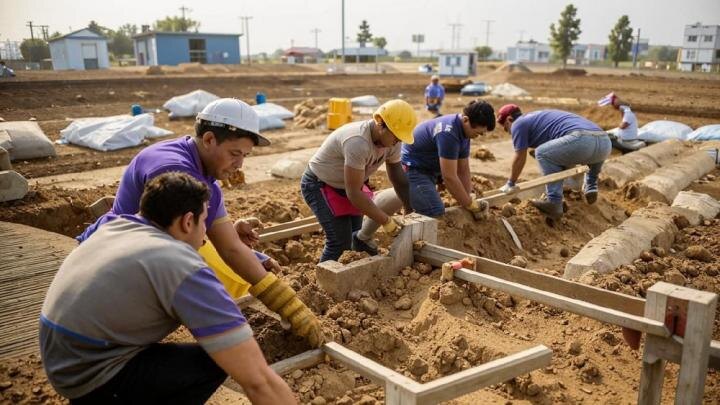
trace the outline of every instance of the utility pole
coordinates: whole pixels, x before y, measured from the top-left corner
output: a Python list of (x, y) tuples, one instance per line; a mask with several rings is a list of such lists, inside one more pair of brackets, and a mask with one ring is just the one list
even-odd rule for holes
[(248, 65), (251, 65), (251, 57), (249, 43), (249, 21), (254, 17), (250, 16), (240, 16), (239, 18), (243, 21), (244, 25), (244, 34), (246, 37), (247, 59)]
[[(448, 24), (452, 29), (451, 49), (455, 49), (459, 45), (460, 39), (460, 27), (462, 27), (462, 24), (458, 23), (450, 23), (452, 24)], [(456, 34), (457, 36), (457, 44), (456, 41)]]
[(635, 48), (633, 54), (633, 62), (632, 66), (635, 70), (639, 52), (640, 30), (641, 32), (640, 28), (638, 28), (637, 33), (637, 38)]
[(310, 32), (314, 34), (315, 42), (315, 48), (318, 49), (318, 34), (322, 31), (318, 28), (315, 28), (310, 31)]
[(47, 25), (38, 25), (37, 28), (38, 26), (41, 30), (42, 35), (44, 40), (47, 41), (48, 41), (49, 37), (48, 30), (49, 26)]
[(29, 22), (25, 25), (28, 26), (30, 28), (31, 36), (31, 40), (34, 40), (33, 23), (32, 21), (27, 21)]
[(184, 6), (184, 5), (179, 8), (180, 12), (181, 10), (182, 19), (185, 20), (185, 13), (188, 12), (193, 11), (187, 7)]
[(341, 63), (343, 63), (344, 65), (345, 59), (345, 0), (341, 0), (341, 30), (342, 42), (341, 51), (342, 49), (341, 56)]
[(485, 46), (489, 46), (489, 45), (490, 25), (494, 22), (496, 21), (494, 20), (480, 20), (486, 23), (486, 37)]
[(520, 38), (518, 42), (522, 42), (523, 41), (524, 33), (526, 33), (526, 31), (524, 30), (518, 30), (520, 31), (516, 31), (520, 34)]

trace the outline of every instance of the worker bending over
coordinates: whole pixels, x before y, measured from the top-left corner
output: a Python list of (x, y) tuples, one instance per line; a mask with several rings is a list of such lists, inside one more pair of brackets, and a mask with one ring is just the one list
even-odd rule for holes
[(439, 82), (439, 76), (435, 75), (431, 75), (431, 83), (427, 86), (426, 86), (424, 95), (425, 99), (426, 109), (437, 117), (441, 115), (440, 111), (445, 95), (445, 90), (443, 86)]
[[(119, 404), (140, 403), (203, 404), (229, 375), (240, 384), (254, 404), (296, 403), (286, 383), (268, 366), (245, 318), (215, 275), (197, 252), (204, 240), (210, 193), (207, 185), (184, 173), (172, 172), (159, 175), (148, 182), (142, 195), (138, 215), (108, 215), (108, 220), (66, 258), (50, 286), (42, 308), (39, 337), (43, 364), (49, 381), (58, 393), (70, 399), (71, 404)], [(199, 344), (158, 343), (181, 325), (186, 326)]]
[[(259, 118), (252, 108), (241, 100), (227, 98), (213, 101), (196, 117), (195, 136), (186, 136), (152, 145), (138, 153), (127, 167), (120, 182), (112, 209), (89, 227), (77, 239), (82, 242), (108, 220), (108, 215), (131, 215), (138, 212), (141, 194), (145, 184), (160, 174), (170, 171), (180, 171), (188, 174), (207, 185), (210, 193), (206, 223), (206, 233), (211, 241), (201, 248), (200, 252), (224, 284), (231, 296), (236, 298), (249, 292), (262, 301), (270, 309), (279, 313), (290, 322), (295, 333), (307, 339), (311, 346), (319, 346), (323, 339), (319, 322), (309, 308), (298, 299), (292, 289), (270, 272), (274, 261), (265, 255), (252, 251), (247, 245), (257, 242), (258, 237), (249, 224), (241, 223), (234, 227), (226, 211), (223, 194), (216, 180), (225, 180), (239, 168), (255, 146), (265, 146), (271, 143), (259, 133)], [(284, 292), (285, 301), (269, 304), (266, 291), (281, 288)]]
[(373, 201), (373, 194), (365, 182), (384, 162), (390, 183), (405, 206), (410, 211), (407, 180), (400, 162), (401, 141), (409, 144), (413, 143), (412, 131), (416, 124), (415, 110), (406, 102), (401, 100), (391, 100), (380, 106), (370, 120), (349, 123), (337, 129), (326, 138), (322, 145), (309, 161), (308, 167), (301, 180), (301, 191), (304, 199), (317, 218), (325, 233), (326, 239), (320, 261), (337, 260), (345, 250), (361, 250), (358, 246), (353, 247), (353, 235), (361, 226), (364, 214), (383, 226), (385, 231), (392, 236), (398, 235), (401, 225), (391, 216), (394, 211), (388, 212), (382, 210)]
[[(588, 165), (589, 170), (585, 175), (583, 190), (587, 203), (592, 204), (596, 201), (598, 193), (598, 179), (604, 160), (610, 155), (611, 143), (607, 133), (594, 123), (576, 114), (558, 110), (542, 110), (523, 114), (517, 105), (509, 104), (502, 107), (498, 113), (497, 121), (507, 132), (511, 133), (515, 153), (512, 163), (512, 170), (509, 178), (501, 190), (507, 193), (515, 190), (517, 181), (526, 162), (528, 148), (535, 148), (535, 156), (544, 176), (571, 168), (578, 164)], [(563, 199), (562, 180), (546, 184), (546, 198), (531, 200), (532, 204), (551, 219), (559, 219), (563, 214)]]
[(636, 116), (632, 111), (628, 103), (618, 98), (613, 91), (598, 101), (598, 106), (605, 106), (610, 105), (620, 113), (621, 117), (621, 123), (616, 129), (608, 131), (610, 135), (612, 146), (622, 152), (623, 154), (637, 150), (646, 146), (645, 142), (638, 138), (638, 125)]

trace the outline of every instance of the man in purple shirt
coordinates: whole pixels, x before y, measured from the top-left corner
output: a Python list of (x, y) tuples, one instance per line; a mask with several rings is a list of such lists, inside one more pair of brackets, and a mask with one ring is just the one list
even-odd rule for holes
[[(226, 212), (222, 191), (215, 180), (225, 180), (241, 166), (253, 147), (269, 145), (269, 141), (259, 134), (259, 118), (252, 108), (241, 100), (225, 98), (212, 102), (197, 116), (194, 137), (189, 136), (155, 144), (143, 150), (131, 161), (122, 177), (111, 211), (89, 227), (77, 238), (82, 242), (107, 221), (106, 215), (134, 214), (138, 212), (140, 197), (146, 183), (162, 173), (173, 171), (187, 173), (208, 186), (211, 194), (206, 220), (206, 233), (211, 243), (206, 244), (200, 251), (206, 258), (216, 250), (223, 262), (236, 274), (251, 285), (248, 291), (290, 322), (295, 333), (306, 338), (312, 346), (321, 345), (323, 338), (319, 322), (309, 308), (298, 299), (292, 289), (263, 267), (246, 243), (252, 242), (252, 229), (236, 230)], [(222, 279), (232, 295), (235, 284), (223, 277), (225, 269), (211, 266), (218, 277)], [(246, 238), (244, 243), (240, 237)]]
[[(576, 114), (558, 110), (542, 110), (524, 114), (517, 105), (509, 104), (502, 107), (498, 112), (497, 121), (507, 132), (511, 133), (515, 155), (513, 159), (511, 175), (501, 190), (507, 193), (516, 190), (515, 183), (518, 179), (526, 162), (528, 148), (535, 148), (535, 157), (544, 175), (560, 172), (579, 164), (588, 165), (589, 169), (585, 176), (584, 192), (587, 203), (592, 204), (597, 200), (598, 190), (598, 177), (605, 159), (610, 155), (611, 143), (607, 133), (594, 123)], [(559, 219), (563, 214), (563, 206), (562, 181), (550, 183), (546, 187), (546, 199), (530, 201), (535, 207), (552, 219)]]
[(431, 78), (431, 82), (425, 89), (425, 99), (426, 109), (431, 112), (437, 117), (441, 116), (440, 108), (444, 99), (445, 94), (445, 90), (443, 86), (439, 84), (439, 76), (433, 75)]
[[(268, 366), (245, 318), (225, 289), (197, 252), (204, 241), (210, 191), (206, 184), (185, 173), (170, 172), (161, 174), (147, 183), (139, 205), (140, 215), (108, 215), (104, 224), (65, 259), (49, 288), (41, 311), (39, 338), (43, 364), (49, 381), (57, 391), (73, 404), (182, 403), (204, 403), (229, 375), (240, 384), (252, 402), (257, 404), (296, 403), (286, 383)], [(199, 344), (159, 343), (181, 324), (185, 325)], [(121, 249), (107, 247), (118, 244)]]

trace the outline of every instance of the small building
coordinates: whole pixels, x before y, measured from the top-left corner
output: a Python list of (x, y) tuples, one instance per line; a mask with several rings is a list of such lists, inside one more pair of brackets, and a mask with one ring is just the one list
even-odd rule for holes
[(317, 63), (322, 56), (322, 53), (320, 49), (312, 47), (291, 47), (283, 52), (283, 54), (281, 58), (284, 63), (292, 64), (299, 63)]
[(100, 34), (88, 28), (84, 28), (56, 38), (49, 40), (49, 47), (54, 70), (81, 70), (104, 69), (109, 67), (109, 61), (107, 45), (107, 38)]
[(438, 59), (438, 71), (440, 77), (462, 77), (475, 76), (477, 73), (477, 64), (478, 56), (476, 51), (472, 50), (443, 50), (439, 52)]
[(605, 45), (593, 44), (574, 44), (569, 56), (568, 63), (578, 65), (588, 65), (594, 62), (605, 61), (607, 53)]
[[(344, 50), (344, 63), (374, 63), (378, 57), (387, 56), (388, 52), (384, 49), (377, 47), (364, 47), (346, 47)], [(342, 58), (342, 49), (335, 49), (330, 52), (340, 58)]]
[(149, 30), (133, 36), (135, 57), (138, 65), (150, 66), (155, 65), (175, 65), (194, 62), (205, 64), (240, 64), (240, 34), (230, 34), (183, 32), (158, 32)]
[(684, 32), (683, 45), (680, 54), (679, 66), (681, 71), (701, 71), (705, 72), (716, 71), (720, 71), (720, 25), (702, 25), (699, 23), (685, 26)]
[(523, 42), (524, 41), (518, 41), (515, 46), (507, 48), (507, 53), (506, 60), (510, 62), (533, 63), (550, 63), (551, 48), (548, 44), (540, 43), (531, 39), (531, 40)]

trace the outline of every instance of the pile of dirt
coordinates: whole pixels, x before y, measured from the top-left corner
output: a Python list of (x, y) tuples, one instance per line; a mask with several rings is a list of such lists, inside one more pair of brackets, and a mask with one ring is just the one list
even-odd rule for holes
[(151, 65), (153, 66), (148, 66), (144, 73), (147, 75), (164, 75), (165, 73), (163, 70), (162, 66), (158, 65)]
[(293, 120), (295, 125), (303, 128), (312, 129), (322, 126), (325, 122), (328, 109), (327, 105), (317, 105), (313, 99), (308, 99), (294, 106), (294, 118)]
[(494, 154), (485, 146), (481, 146), (475, 150), (473, 154), (473, 157), (480, 160), (485, 161), (492, 161), (496, 160)]
[(523, 64), (519, 62), (506, 62), (496, 69), (495, 72), (512, 72), (529, 73), (533, 73), (528, 67)]
[(24, 403), (63, 404), (67, 402), (63, 397), (56, 393), (48, 381), (43, 370), (42, 362), (38, 355), (33, 354), (26, 357), (7, 360), (3, 360), (0, 364), (0, 403)]
[(240, 169), (236, 169), (229, 177), (228, 179), (222, 182), (223, 186), (229, 188), (235, 187), (246, 184), (246, 180), (244, 171)]
[(602, 128), (607, 130), (607, 129), (617, 128), (622, 120), (622, 115), (618, 111), (611, 107), (600, 107), (594, 105), (583, 110), (578, 114), (584, 117), (595, 123)]
[(587, 73), (587, 71), (583, 69), (571, 68), (564, 68), (566, 69), (559, 68), (561, 69), (557, 69), (550, 73), (551, 75), (558, 76), (572, 76), (570, 77), (585, 76)]

